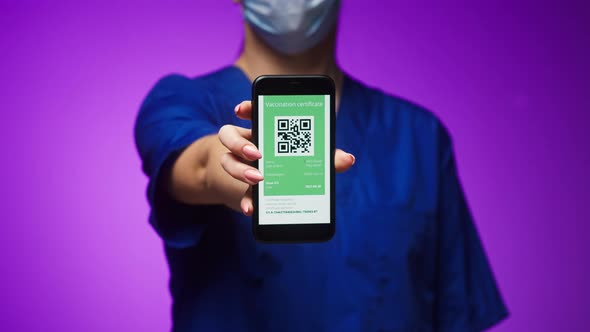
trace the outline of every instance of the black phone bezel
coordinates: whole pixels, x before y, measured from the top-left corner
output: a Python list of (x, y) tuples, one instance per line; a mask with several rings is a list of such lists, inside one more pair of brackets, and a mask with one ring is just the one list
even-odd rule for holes
[[(315, 75), (264, 75), (256, 78), (252, 85), (252, 141), (258, 147), (258, 95), (330, 95), (330, 110), (329, 114), (330, 128), (329, 142), (330, 154), (330, 223), (320, 224), (261, 225), (259, 224), (258, 185), (252, 186), (252, 195), (254, 207), (252, 229), (254, 236), (257, 241), (268, 243), (290, 243), (321, 242), (330, 240), (335, 232), (335, 175), (334, 162), (335, 140), (335, 83), (329, 76)], [(258, 160), (254, 162), (254, 167), (259, 168)]]

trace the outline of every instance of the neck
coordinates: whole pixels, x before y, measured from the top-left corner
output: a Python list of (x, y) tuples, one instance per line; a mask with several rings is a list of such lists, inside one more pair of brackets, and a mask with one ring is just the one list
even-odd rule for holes
[(325, 75), (329, 76), (334, 80), (336, 88), (336, 109), (338, 109), (342, 87), (343, 75), (335, 60), (335, 30), (321, 43), (301, 54), (295, 55), (285, 55), (277, 52), (268, 46), (254, 33), (249, 25), (245, 23), (245, 39), (243, 51), (235, 63), (236, 66), (243, 70), (251, 81), (261, 75), (301, 75), (308, 74)]

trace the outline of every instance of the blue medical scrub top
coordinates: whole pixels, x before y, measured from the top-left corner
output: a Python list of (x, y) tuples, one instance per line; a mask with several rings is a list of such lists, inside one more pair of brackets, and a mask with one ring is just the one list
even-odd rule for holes
[(336, 235), (327, 243), (275, 245), (257, 243), (253, 238), (250, 218), (222, 206), (190, 206), (173, 201), (159, 185), (175, 159), (187, 146), (203, 136), (216, 133), (223, 124), (230, 124), (250, 128), (250, 122), (236, 118), (233, 109), (240, 101), (251, 99), (251, 82), (239, 68), (231, 66), (194, 79), (178, 75), (165, 76), (152, 89), (142, 105), (135, 127), (136, 144), (143, 162), (143, 170), (149, 178), (148, 197), (151, 208), (150, 222), (163, 240), (171, 275), (170, 288), (173, 299), (173, 331), (478, 331), (491, 326), (508, 315), (500, 296), (459, 183), (449, 135), (441, 124), (431, 113), (416, 105), (368, 87), (345, 75), (341, 100), (336, 123), (336, 146), (356, 156), (356, 164), (348, 171), (336, 176)]

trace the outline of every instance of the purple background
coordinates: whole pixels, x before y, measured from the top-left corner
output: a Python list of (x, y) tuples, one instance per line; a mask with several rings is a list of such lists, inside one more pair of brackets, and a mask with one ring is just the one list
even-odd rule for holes
[[(0, 5), (0, 140), (1, 144), (0, 329), (6, 331), (163, 331), (170, 326), (170, 300), (167, 289), (168, 273), (160, 241), (147, 223), (148, 208), (144, 194), (146, 179), (142, 174), (132, 138), (132, 126), (140, 101), (158, 78), (167, 73), (201, 74), (232, 62), (238, 54), (242, 30), (240, 10), (230, 0), (170, 2), (118, 1), (3, 1)], [(516, 1), (497, 1), (491, 4), (428, 1), (406, 5), (391, 1), (344, 0), (337, 57), (344, 68), (362, 81), (417, 102), (434, 111), (453, 133), (461, 176), (484, 243), (512, 316), (493, 331), (588, 331), (590, 322), (586, 300), (590, 297), (588, 258), (590, 207), (588, 165), (590, 158), (587, 133), (590, 124), (587, 77), (590, 73), (590, 12), (584, 1)]]

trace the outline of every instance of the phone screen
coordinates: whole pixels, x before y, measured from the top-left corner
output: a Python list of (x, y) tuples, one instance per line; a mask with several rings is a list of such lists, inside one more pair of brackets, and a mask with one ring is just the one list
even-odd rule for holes
[(259, 225), (312, 224), (330, 224), (330, 148), (328, 143), (330, 139), (330, 95), (258, 95), (258, 125), (259, 131), (258, 146), (263, 155), (259, 162), (259, 169), (265, 178), (259, 185), (258, 195), (259, 209)]

